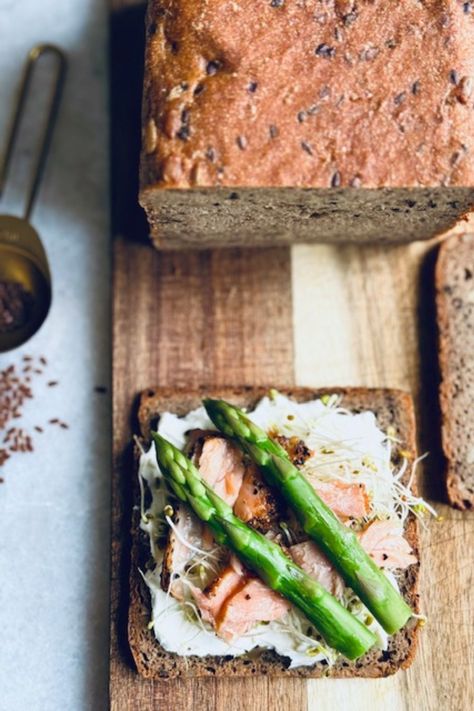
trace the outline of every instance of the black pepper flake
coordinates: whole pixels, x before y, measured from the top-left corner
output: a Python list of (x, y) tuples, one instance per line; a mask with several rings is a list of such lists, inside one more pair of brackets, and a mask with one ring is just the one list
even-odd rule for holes
[(270, 125), (269, 128), (269, 132), (270, 138), (274, 139), (275, 138), (279, 135), (279, 131), (276, 125)]
[(313, 150), (310, 144), (306, 141), (302, 141), (301, 144), (301, 148), (307, 153), (311, 156), (313, 155)]
[(306, 117), (307, 116), (306, 111), (302, 110), (297, 113), (297, 119), (299, 123), (303, 123), (305, 121)]
[(321, 44), (317, 46), (315, 50), (315, 54), (320, 57), (329, 59), (334, 57), (336, 53), (335, 48), (330, 46), (325, 43), (321, 43)]
[(390, 39), (386, 40), (385, 45), (387, 48), (392, 49), (396, 48), (397, 44), (396, 40), (393, 38), (388, 38)]
[(400, 105), (404, 102), (406, 98), (406, 94), (405, 92), (401, 92), (394, 97), (394, 102), (396, 105)]
[(449, 78), (451, 83), (455, 85), (457, 85), (459, 82), (459, 77), (458, 72), (454, 69), (452, 69), (449, 74)]
[(341, 175), (339, 171), (336, 171), (333, 175), (331, 179), (331, 187), (336, 188), (340, 187), (341, 183)]
[(177, 54), (179, 51), (179, 43), (176, 41), (171, 41), (170, 44), (171, 50), (173, 54)]
[(271, 0), (270, 5), (273, 8), (280, 8), (284, 6), (285, 0)]
[(247, 148), (248, 142), (245, 136), (238, 136), (236, 140), (236, 142), (238, 146), (241, 150), (245, 150)]
[(194, 96), (198, 96), (204, 92), (205, 86), (202, 84), (197, 84), (193, 92)]
[(214, 148), (210, 147), (209, 146), (205, 153), (206, 158), (211, 162), (215, 162), (216, 157), (216, 153)]
[(419, 80), (417, 80), (412, 84), (411, 91), (413, 95), (417, 95), (420, 93), (421, 83)]
[(255, 93), (258, 87), (258, 83), (256, 81), (252, 81), (248, 84), (247, 88), (250, 93)]
[(231, 192), (228, 199), (233, 201), (237, 200), (241, 199), (240, 198), (239, 194), (235, 192)]
[(388, 559), (388, 555), (385, 553), (383, 553), (382, 556), (383, 560), (387, 560)]
[(206, 70), (206, 72), (208, 76), (212, 76), (216, 74), (222, 67), (222, 63), (218, 60), (212, 60), (207, 63)]
[(472, 3), (470, 2), (464, 2), (463, 5), (463, 11), (466, 15), (467, 14), (471, 13), (472, 9)]

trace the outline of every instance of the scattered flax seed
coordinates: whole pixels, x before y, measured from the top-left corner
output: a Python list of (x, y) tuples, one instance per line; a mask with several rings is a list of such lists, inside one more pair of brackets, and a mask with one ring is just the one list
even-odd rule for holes
[[(0, 469), (14, 454), (34, 452), (34, 444), (30, 433), (23, 428), (16, 422), (22, 418), (25, 404), (34, 397), (32, 382), (44, 373), (44, 369), (47, 365), (47, 359), (43, 356), (35, 358), (26, 354), (19, 365), (12, 364), (0, 372)], [(54, 422), (64, 429), (68, 428), (67, 424), (55, 418)], [(39, 425), (35, 425), (32, 429), (38, 433), (43, 433), (44, 429)], [(50, 386), (57, 385), (58, 381), (51, 380), (46, 384)], [(0, 483), (4, 482), (4, 477), (0, 477)]]
[(52, 424), (59, 424), (59, 422), (60, 422), (58, 418), (53, 418), (49, 420), (49, 423)]
[(54, 387), (58, 385), (58, 381), (50, 381), (47, 383), (48, 387)]

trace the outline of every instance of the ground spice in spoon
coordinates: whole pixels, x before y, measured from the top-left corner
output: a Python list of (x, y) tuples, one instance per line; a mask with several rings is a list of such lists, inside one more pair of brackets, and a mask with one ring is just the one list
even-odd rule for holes
[(16, 282), (6, 281), (0, 281), (0, 333), (10, 332), (18, 329), (25, 325), (29, 320), (34, 302), (32, 294), (25, 289), (22, 284)]

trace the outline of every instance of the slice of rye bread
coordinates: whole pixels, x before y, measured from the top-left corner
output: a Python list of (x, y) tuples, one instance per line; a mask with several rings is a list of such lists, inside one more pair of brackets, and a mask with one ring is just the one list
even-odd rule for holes
[(437, 261), (435, 278), (437, 315), (439, 331), (439, 358), (441, 375), (440, 400), (442, 419), (442, 444), (446, 460), (446, 481), (448, 498), (452, 505), (465, 510), (474, 508), (474, 413), (473, 408), (474, 386), (474, 234), (453, 235), (441, 244)]
[[(320, 677), (384, 677), (409, 666), (414, 658), (417, 641), (417, 623), (413, 620), (402, 630), (391, 637), (387, 651), (373, 650), (353, 663), (342, 658), (331, 668), (321, 661), (310, 667), (288, 669), (288, 660), (272, 651), (254, 651), (246, 655), (234, 658), (229, 656), (186, 657), (164, 651), (148, 627), (151, 617), (150, 593), (138, 570), (145, 565), (150, 556), (148, 538), (139, 528), (139, 510), (135, 508), (132, 521), (132, 536), (128, 632), (130, 648), (138, 671), (143, 677), (164, 679), (180, 677), (273, 675), (277, 676)], [(408, 452), (412, 462), (416, 455), (414, 408), (411, 397), (405, 392), (385, 389), (329, 388), (316, 390), (296, 387), (281, 388), (280, 392), (299, 401), (308, 401), (330, 393), (340, 394), (345, 407), (354, 412), (370, 410), (376, 414), (380, 427), (385, 430), (390, 426), (394, 427), (402, 449)], [(138, 413), (141, 437), (147, 442), (152, 428), (156, 426), (161, 413), (168, 411), (182, 415), (199, 406), (204, 396), (221, 397), (241, 406), (252, 407), (268, 392), (268, 388), (239, 387), (230, 388), (225, 387), (217, 390), (185, 391), (155, 388), (142, 392)], [(419, 563), (415, 563), (400, 574), (399, 583), (403, 596), (414, 611), (419, 612)], [(405, 536), (419, 561), (419, 539), (416, 519), (411, 514), (405, 526)], [(134, 501), (139, 501), (138, 477), (134, 472)], [(409, 479), (413, 470), (410, 465), (404, 475), (405, 484)], [(139, 452), (137, 448), (136, 457), (138, 462)]]

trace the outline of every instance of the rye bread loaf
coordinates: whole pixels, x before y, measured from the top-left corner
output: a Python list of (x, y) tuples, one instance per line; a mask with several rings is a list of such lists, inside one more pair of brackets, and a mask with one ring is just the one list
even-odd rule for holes
[[(402, 630), (390, 638), (388, 651), (373, 650), (353, 663), (343, 659), (329, 669), (323, 662), (312, 666), (288, 670), (288, 660), (271, 651), (253, 652), (238, 658), (226, 657), (184, 657), (164, 651), (148, 627), (151, 615), (150, 594), (137, 568), (144, 567), (150, 555), (148, 537), (139, 530), (139, 512), (137, 507), (133, 514), (130, 580), (130, 600), (128, 626), (129, 644), (138, 671), (143, 677), (164, 679), (179, 677), (269, 675), (311, 677), (375, 677), (386, 676), (410, 665), (414, 657), (417, 640), (417, 626), (413, 620)], [(339, 389), (312, 390), (308, 388), (282, 388), (281, 392), (299, 401), (314, 399), (328, 392), (342, 394), (344, 406), (353, 411), (373, 410), (382, 428), (394, 427), (402, 447), (414, 458), (416, 453), (414, 409), (410, 396), (400, 391), (377, 389)], [(149, 441), (151, 428), (155, 427), (161, 413), (168, 411), (183, 415), (198, 406), (203, 396), (222, 397), (242, 406), (253, 406), (269, 389), (245, 387), (241, 388), (224, 388), (214, 391), (183, 391), (157, 388), (144, 391), (141, 396), (139, 410), (140, 434), (145, 441)], [(419, 611), (418, 581), (419, 577), (419, 563), (410, 566), (400, 574), (399, 582), (402, 593), (413, 610)], [(416, 519), (410, 515), (405, 526), (405, 535), (419, 561), (419, 541)], [(133, 473), (135, 484), (135, 502), (139, 500), (137, 477)], [(409, 465), (405, 474), (405, 483), (412, 473)]]
[(439, 353), (441, 377), (440, 396), (442, 419), (442, 443), (446, 461), (446, 480), (448, 497), (451, 504), (462, 509), (474, 509), (474, 412), (473, 408), (474, 388), (474, 234), (464, 234), (451, 236), (441, 244), (436, 267), (436, 296), (439, 333)]
[(149, 0), (143, 107), (143, 140), (140, 201), (147, 214), (154, 242), (160, 248), (174, 248), (289, 243), (307, 241), (407, 241), (430, 237), (448, 228), (474, 205), (474, 5), (459, 0), (388, 2), (384, 0), (330, 0), (323, 2), (300, 2), (296, 0)]

